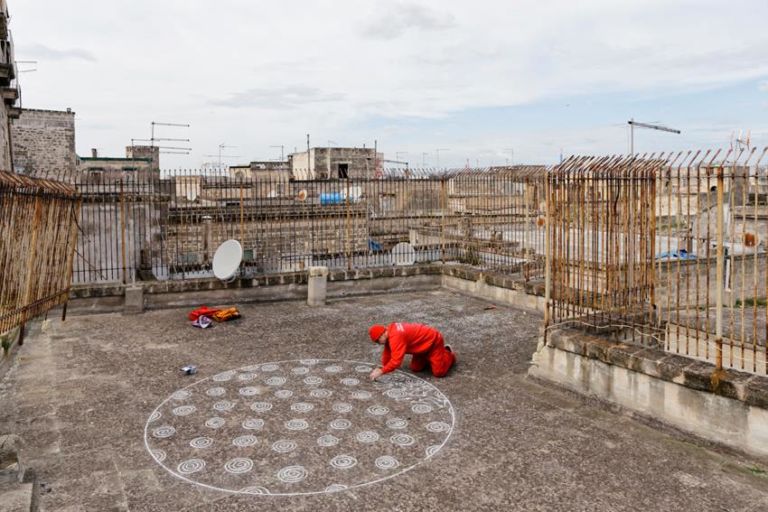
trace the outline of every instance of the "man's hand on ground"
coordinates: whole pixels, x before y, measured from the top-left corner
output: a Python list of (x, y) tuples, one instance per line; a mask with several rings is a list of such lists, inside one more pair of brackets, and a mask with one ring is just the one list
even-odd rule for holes
[(377, 379), (383, 375), (383, 372), (381, 368), (375, 368), (370, 374), (370, 379), (375, 381)]

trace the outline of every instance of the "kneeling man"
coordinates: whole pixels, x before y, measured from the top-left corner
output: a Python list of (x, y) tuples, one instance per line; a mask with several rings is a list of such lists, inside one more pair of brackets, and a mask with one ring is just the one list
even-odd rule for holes
[(406, 354), (412, 354), (410, 369), (415, 372), (422, 371), (429, 364), (434, 377), (444, 377), (457, 360), (450, 346), (445, 346), (442, 334), (434, 328), (422, 324), (396, 322), (386, 327), (382, 325), (374, 325), (369, 328), (369, 334), (372, 341), (384, 345), (382, 356), (382, 367), (374, 369), (369, 376), (373, 380), (400, 367)]

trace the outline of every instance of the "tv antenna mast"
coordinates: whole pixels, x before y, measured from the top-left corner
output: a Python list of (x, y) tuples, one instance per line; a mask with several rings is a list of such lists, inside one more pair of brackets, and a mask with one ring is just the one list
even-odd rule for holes
[(661, 131), (679, 134), (682, 132), (676, 129), (666, 127), (661, 125), (655, 124), (646, 123), (638, 122), (633, 119), (629, 119), (628, 124), (630, 127), (630, 155), (634, 155), (634, 130), (635, 126), (643, 128)]
[(221, 153), (225, 149), (233, 149), (238, 147), (236, 146), (225, 145), (227, 143), (222, 143), (218, 145), (218, 153), (214, 154), (204, 155), (206, 157), (218, 157), (218, 167), (220, 171), (222, 167), (222, 158), (240, 158), (240, 155), (226, 155)]
[(178, 154), (189, 155), (192, 150), (192, 147), (182, 146), (172, 146), (156, 145), (156, 142), (176, 142), (189, 143), (191, 139), (184, 138), (155, 137), (155, 127), (160, 126), (164, 127), (189, 128), (190, 124), (168, 123), (164, 123), (152, 121), (151, 124), (151, 137), (147, 139), (131, 138), (131, 147), (135, 146), (135, 142), (142, 142), (149, 143), (151, 147), (157, 147), (162, 154)]
[(731, 134), (731, 141), (730, 148), (734, 150), (734, 141), (738, 149), (743, 149), (750, 150), (751, 146), (751, 130), (747, 130), (746, 137), (743, 137), (743, 133), (742, 130), (739, 130), (739, 134), (737, 138), (734, 139), (734, 133)]

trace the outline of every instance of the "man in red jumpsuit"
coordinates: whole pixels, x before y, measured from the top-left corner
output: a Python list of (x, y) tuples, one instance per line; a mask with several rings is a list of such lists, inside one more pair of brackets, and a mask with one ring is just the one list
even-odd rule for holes
[(442, 334), (434, 328), (422, 324), (397, 322), (385, 327), (381, 325), (374, 325), (369, 328), (369, 334), (372, 341), (384, 345), (382, 356), (382, 367), (371, 371), (370, 379), (375, 380), (384, 374), (394, 371), (400, 367), (406, 354), (412, 354), (410, 369), (415, 372), (420, 372), (429, 364), (434, 377), (444, 377), (456, 361), (456, 357), (450, 347), (445, 345)]

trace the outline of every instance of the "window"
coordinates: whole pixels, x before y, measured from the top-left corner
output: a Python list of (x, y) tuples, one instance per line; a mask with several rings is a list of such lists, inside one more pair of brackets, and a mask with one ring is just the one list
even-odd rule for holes
[(349, 177), (348, 173), (349, 169), (349, 164), (347, 163), (339, 163), (338, 166), (338, 178), (341, 179), (348, 179)]

